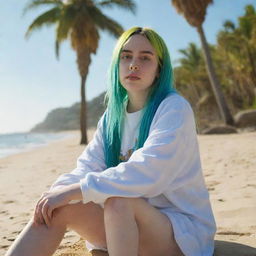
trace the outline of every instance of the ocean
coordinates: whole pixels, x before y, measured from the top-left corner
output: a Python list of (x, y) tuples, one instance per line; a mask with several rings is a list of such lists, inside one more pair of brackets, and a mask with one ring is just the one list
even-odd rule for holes
[(0, 134), (0, 158), (15, 154), (22, 152), (31, 150), (31, 149), (46, 145), (50, 142), (59, 140), (72, 136), (72, 134), (68, 133), (31, 133), (27, 132), (29, 133), (18, 133)]

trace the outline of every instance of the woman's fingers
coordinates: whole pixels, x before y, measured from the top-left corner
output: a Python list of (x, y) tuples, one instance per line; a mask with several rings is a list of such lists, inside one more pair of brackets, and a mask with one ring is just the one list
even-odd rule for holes
[(47, 213), (48, 217), (48, 218), (51, 222), (52, 216), (53, 208), (50, 206), (49, 205)]
[(37, 225), (43, 224), (45, 223), (42, 213), (42, 209), (46, 199), (45, 197), (46, 193), (43, 193), (43, 194), (38, 202), (36, 206), (35, 211), (34, 219)]
[(37, 202), (34, 212), (34, 221), (36, 225), (39, 225), (41, 221), (40, 219), (40, 215), (39, 211), (40, 205), (42, 198), (39, 198), (41, 199)]
[(48, 201), (47, 199), (44, 203), (43, 207), (42, 205), (42, 209), (41, 213), (42, 211), (42, 216), (45, 223), (48, 228), (50, 225), (50, 219), (48, 215), (48, 211), (49, 207), (48, 205)]
[(38, 216), (39, 222), (40, 224), (44, 224), (45, 222), (43, 214), (43, 207), (45, 200), (42, 200), (39, 205), (38, 210)]
[(59, 192), (54, 191), (56, 192), (47, 192), (43, 193), (40, 199), (37, 204), (34, 215), (34, 222), (37, 224), (45, 224), (48, 228), (51, 224), (52, 215), (55, 208), (57, 208), (63, 205), (65, 205), (65, 198), (62, 191), (57, 191)]

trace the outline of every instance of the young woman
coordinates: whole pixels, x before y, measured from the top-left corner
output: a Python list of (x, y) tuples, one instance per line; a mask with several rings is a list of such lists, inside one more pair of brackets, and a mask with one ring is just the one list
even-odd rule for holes
[(109, 88), (107, 93), (108, 105), (106, 111), (100, 120), (94, 137), (78, 159), (77, 168), (70, 173), (60, 176), (48, 192), (44, 193), (36, 205), (34, 217), (7, 252), (6, 256), (43, 256), (52, 255), (60, 243), (67, 228), (73, 229), (86, 239), (86, 245), (89, 250), (96, 248), (108, 251), (110, 256), (169, 256), (173, 255), (200, 256), (209, 256), (213, 254), (214, 246), (215, 223), (202, 173), (194, 116), (190, 104), (174, 88), (172, 70), (168, 51), (162, 39), (153, 29), (133, 27), (122, 34), (114, 51), (109, 77)]

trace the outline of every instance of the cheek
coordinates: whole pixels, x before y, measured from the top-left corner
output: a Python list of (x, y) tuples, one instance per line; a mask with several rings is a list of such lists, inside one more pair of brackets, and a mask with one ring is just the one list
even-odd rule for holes
[(124, 70), (122, 65), (119, 65), (119, 79), (121, 80), (123, 76), (123, 72), (124, 74), (123, 70)]
[(125, 65), (119, 65), (119, 80), (122, 85), (124, 81), (126, 76), (127, 75), (125, 70), (126, 70), (124, 66)]
[(147, 74), (148, 78), (151, 78), (149, 79), (154, 80), (158, 73), (158, 67), (154, 66), (156, 65), (152, 65), (148, 67), (147, 70)]
[(120, 74), (123, 73), (124, 73), (125, 69), (126, 71), (127, 65), (127, 64), (123, 62), (120, 61), (119, 66), (119, 70)]

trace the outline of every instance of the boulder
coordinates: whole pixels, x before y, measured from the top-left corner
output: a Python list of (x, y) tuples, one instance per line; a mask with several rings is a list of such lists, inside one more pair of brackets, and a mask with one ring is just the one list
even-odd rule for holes
[(238, 133), (238, 132), (235, 127), (227, 125), (220, 125), (216, 126), (213, 126), (205, 129), (200, 133), (205, 134), (225, 134)]
[(214, 256), (255, 256), (256, 254), (256, 248), (238, 243), (225, 241), (215, 240), (215, 245)]
[(246, 111), (241, 111), (236, 114), (234, 118), (236, 128), (237, 127), (243, 128), (246, 127), (254, 127), (252, 126), (256, 127), (256, 110), (244, 110)]

